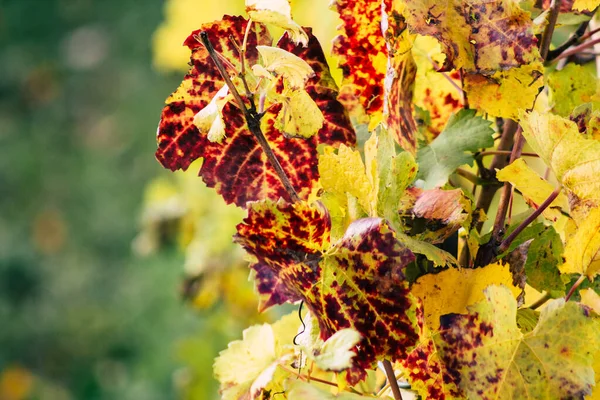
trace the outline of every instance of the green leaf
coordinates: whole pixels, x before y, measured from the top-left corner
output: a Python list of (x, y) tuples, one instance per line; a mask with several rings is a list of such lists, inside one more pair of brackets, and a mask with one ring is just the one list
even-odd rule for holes
[(417, 159), (419, 166), (418, 178), (425, 181), (424, 188), (429, 189), (441, 186), (447, 182), (449, 175), (462, 165), (467, 164), (473, 165), (474, 157), (468, 152), (475, 152), (480, 149), (489, 147), (494, 144), (492, 136), (494, 132), (491, 128), (491, 122), (475, 115), (476, 110), (462, 110), (457, 114), (452, 116), (442, 133), (429, 145), (419, 150), (417, 154)]
[(563, 245), (560, 237), (553, 227), (546, 227), (545, 230), (535, 237), (529, 246), (527, 254), (527, 259), (525, 263), (525, 271), (527, 278), (527, 283), (534, 288), (540, 291), (546, 290), (554, 297), (558, 297), (564, 294), (565, 289), (565, 285), (561, 278), (560, 272), (558, 266), (562, 263)]
[(516, 322), (518, 326), (524, 334), (533, 331), (539, 321), (539, 317), (540, 313), (538, 311), (528, 308), (523, 308), (517, 310)]
[(380, 125), (365, 143), (365, 160), (367, 175), (374, 189), (376, 202), (377, 215), (386, 218), (396, 229), (399, 225), (398, 207), (405, 190), (415, 179), (418, 167), (412, 155), (407, 152), (396, 153), (394, 138), (387, 129)]
[(596, 106), (600, 105), (600, 96), (598, 96), (598, 81), (594, 75), (587, 69), (583, 66), (570, 63), (560, 70), (552, 72), (548, 77), (548, 84), (550, 91), (549, 102), (553, 107), (553, 111), (561, 116), (566, 117), (578, 106), (584, 103), (592, 103)]
[(442, 332), (438, 340), (443, 362), (451, 368), (447, 377), (448, 381), (457, 384), (464, 392), (467, 398), (488, 399), (537, 399), (544, 400), (581, 398), (587, 394), (591, 394), (594, 383), (593, 357), (600, 343), (600, 325), (589, 314), (589, 310), (573, 302), (564, 303), (564, 299), (550, 301), (542, 311), (537, 325), (531, 332), (523, 334), (516, 323), (517, 304), (508, 288), (493, 286), (486, 290), (486, 300), (470, 308), (468, 315), (449, 315), (442, 319)]

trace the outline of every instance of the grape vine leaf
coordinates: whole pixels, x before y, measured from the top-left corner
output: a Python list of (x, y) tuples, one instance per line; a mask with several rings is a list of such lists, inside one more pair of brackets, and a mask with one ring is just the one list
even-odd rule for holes
[(533, 23), (529, 13), (525, 11), (515, 1), (493, 1), (477, 2), (461, 0), (450, 0), (442, 2), (435, 0), (406, 0), (406, 17), (411, 30), (422, 35), (434, 37), (440, 42), (446, 55), (446, 59), (442, 68), (445, 71), (462, 68), (467, 72), (475, 72), (492, 73), (500, 69), (505, 70), (534, 62), (540, 58), (533, 30)]
[(548, 75), (549, 98), (549, 102), (553, 107), (553, 111), (557, 114), (564, 117), (568, 117), (576, 107), (584, 103), (592, 103), (596, 106), (600, 105), (600, 98), (598, 81), (594, 75), (582, 66), (568, 63), (562, 70), (555, 71)]
[(600, 5), (600, 1), (596, 0), (575, 0), (573, 4), (573, 8), (574, 10), (583, 11), (591, 11), (595, 9)]
[(350, 110), (355, 110), (360, 106), (367, 114), (382, 115), (384, 104), (384, 81), (387, 69), (388, 53), (381, 26), (382, 18), (382, 5), (381, 1), (361, 0), (335, 0), (331, 6), (339, 15), (342, 22), (340, 26), (340, 35), (334, 39), (332, 54), (340, 58), (339, 66), (343, 72), (344, 79), (342, 83), (339, 98), (346, 108)]
[(274, 77), (281, 76), (286, 84), (292, 89), (304, 89), (305, 85), (309, 78), (314, 77), (315, 73), (307, 62), (295, 55), (282, 49), (269, 46), (262, 46), (260, 45), (256, 47), (261, 56), (263, 64), (261, 67), (272, 74)]
[(473, 163), (474, 159), (468, 152), (474, 152), (481, 148), (489, 147), (493, 145), (491, 122), (475, 115), (476, 110), (462, 110), (457, 114), (453, 115), (449, 120), (443, 132), (432, 143), (418, 150), (417, 157), (419, 168), (417, 178), (425, 181), (424, 189), (429, 189), (440, 186), (446, 183), (449, 176), (461, 165)]
[(564, 294), (565, 290), (565, 283), (562, 281), (558, 267), (562, 264), (563, 246), (560, 236), (552, 226), (545, 228), (539, 236), (535, 237), (529, 245), (527, 252), (527, 257), (524, 268), (528, 284), (537, 290), (541, 291), (545, 290), (555, 298)]
[(287, 345), (291, 343), (299, 324), (297, 313), (291, 313), (272, 325), (266, 324), (252, 326), (243, 331), (243, 340), (230, 342), (227, 349), (222, 351), (216, 359), (213, 367), (215, 376), (221, 384), (222, 400), (236, 400), (244, 398), (258, 398), (263, 392), (278, 391), (283, 390), (283, 380), (290, 374), (277, 368), (281, 364), (289, 363), (295, 356), (292, 347)]
[[(194, 115), (207, 105), (224, 82), (205, 49), (195, 38), (200, 31), (206, 31), (211, 39), (218, 38), (214, 43), (215, 49), (236, 66), (238, 57), (237, 48), (231, 43), (230, 36), (242, 43), (247, 21), (240, 17), (226, 17), (221, 21), (204, 25), (189, 36), (185, 43), (192, 51), (191, 68), (180, 87), (167, 101), (159, 127), (157, 157), (164, 166), (173, 170), (187, 168), (193, 160), (201, 157), (205, 159), (200, 170), (200, 175), (209, 187), (214, 187), (226, 201), (244, 207), (248, 201), (266, 198), (289, 198), (287, 193), (257, 142), (249, 131), (244, 117), (233, 103), (227, 103), (222, 110), (225, 127), (225, 137), (221, 143), (210, 142), (193, 123)], [(261, 118), (261, 127), (273, 151), (301, 197), (307, 197), (318, 180), (316, 161), (317, 154), (316, 147), (320, 144), (338, 145), (342, 143), (352, 146), (355, 142), (355, 134), (346, 112), (337, 100), (337, 88), (331, 76), (321, 46), (308, 28), (309, 43), (306, 48), (294, 45), (287, 34), (278, 42), (278, 47), (291, 53), (307, 62), (316, 74), (305, 85), (306, 92), (324, 113), (323, 127), (311, 139), (295, 138), (286, 138), (277, 127), (278, 115), (282, 105), (275, 105)], [(257, 45), (269, 45), (271, 40), (262, 25), (254, 23), (249, 35), (246, 57), (250, 65), (256, 64), (258, 57)]]
[(508, 266), (501, 262), (497, 262), (481, 268), (450, 268), (435, 274), (429, 274), (419, 277), (411, 287), (411, 293), (421, 300), (423, 304), (425, 322), (430, 330), (434, 332), (439, 330), (440, 322), (440, 316), (453, 313), (467, 313), (467, 307), (484, 299), (484, 289), (491, 285), (503, 285), (509, 288), (514, 299), (521, 294), (523, 289), (513, 284), (513, 277)]
[(500, 70), (489, 76), (478, 74), (467, 74), (464, 78), (464, 86), (470, 106), (495, 117), (518, 119), (522, 110), (532, 109), (539, 92), (544, 87), (543, 76), (544, 69), (541, 62), (535, 62), (506, 70)]
[[(316, 322), (314, 317), (308, 312), (303, 320), (305, 325), (300, 333), (296, 336), (295, 341), (302, 350), (302, 356), (313, 361), (319, 369), (326, 371), (342, 371), (352, 366), (352, 359), (356, 354), (352, 349), (360, 342), (361, 336), (356, 330), (349, 328), (342, 329), (336, 332), (324, 342), (321, 338), (317, 320)], [(303, 361), (302, 365), (307, 364)]]
[(471, 221), (472, 203), (463, 193), (461, 189), (447, 190), (438, 189), (424, 190), (412, 188), (407, 191), (411, 196), (406, 196), (405, 205), (406, 209), (401, 211), (403, 226), (411, 229), (410, 235), (416, 239), (432, 243), (441, 243), (462, 227), (469, 228)]
[(537, 326), (529, 333), (523, 334), (516, 324), (517, 304), (511, 292), (506, 287), (492, 286), (485, 290), (485, 300), (469, 308), (469, 313), (465, 315), (452, 314), (442, 318), (441, 333), (438, 339), (438, 347), (443, 361), (449, 368), (447, 379), (460, 387), (468, 398), (488, 399), (509, 398), (550, 399), (579, 398), (591, 393), (594, 384), (593, 357), (600, 343), (600, 328), (597, 321), (591, 317), (587, 308), (573, 302), (564, 303), (564, 299), (550, 301), (542, 311)]
[[(530, 168), (522, 158), (518, 158), (513, 163), (496, 172), (496, 178), (502, 182), (510, 182), (522, 195), (529, 206), (536, 209), (552, 194), (554, 188), (549, 182), (542, 178), (534, 171)], [(568, 208), (568, 201), (564, 193), (560, 193), (556, 199), (543, 212), (543, 216), (549, 220), (555, 222), (561, 217), (561, 210)]]
[(376, 216), (376, 200), (374, 197), (374, 189), (372, 181), (369, 180), (359, 151), (350, 148), (344, 145), (340, 145), (336, 155), (334, 147), (328, 147), (324, 149), (324, 153), (319, 157), (319, 166), (320, 182), (324, 189), (338, 197), (342, 203), (348, 194), (354, 196), (366, 214), (372, 216)]
[(426, 137), (430, 142), (441, 133), (451, 115), (463, 109), (463, 93), (459, 71), (453, 71), (446, 73), (438, 71), (438, 64), (443, 62), (444, 57), (441, 52), (439, 44), (434, 38), (425, 36), (417, 36), (412, 50), (417, 67), (417, 74), (415, 79), (414, 98), (414, 104), (429, 113), (430, 120), (426, 127)]
[(373, 196), (376, 200), (376, 215), (385, 218), (395, 227), (399, 226), (398, 212), (400, 201), (406, 189), (415, 179), (418, 167), (413, 156), (407, 152), (396, 153), (394, 139), (390, 131), (383, 126), (379, 126), (373, 132), (370, 138), (364, 144), (365, 164), (367, 176), (373, 187)]
[(593, 279), (600, 271), (600, 208), (595, 208), (590, 211), (585, 220), (580, 223), (574, 235), (568, 240), (564, 254), (565, 262), (560, 268), (561, 272), (566, 273), (573, 273), (584, 274)]
[(322, 339), (326, 340), (342, 328), (353, 328), (363, 337), (357, 348), (352, 368), (346, 371), (346, 380), (353, 385), (365, 377), (365, 370), (372, 367), (375, 361), (384, 357), (394, 360), (400, 358), (416, 339), (414, 320), (417, 305), (413, 302), (402, 270), (414, 259), (414, 255), (397, 240), (394, 232), (385, 221), (378, 218), (365, 218), (353, 222), (339, 241), (328, 247), (330, 223), (326, 210), (322, 206), (303, 203), (291, 204), (281, 201), (277, 203), (266, 201), (253, 203), (249, 209), (249, 215), (238, 227), (238, 233), (235, 238), (257, 261), (251, 266), (257, 271), (258, 291), (268, 299), (262, 307), (289, 301), (303, 300), (313, 316), (318, 319)]
[(523, 134), (531, 148), (550, 166), (560, 182), (581, 200), (587, 200), (600, 201), (600, 160), (598, 156), (600, 152), (600, 141), (586, 138), (580, 134), (576, 123), (565, 118), (548, 113), (543, 114), (533, 111), (524, 115), (521, 120), (521, 125), (523, 129)]
[(193, 119), (193, 122), (200, 132), (206, 133), (209, 141), (220, 143), (225, 136), (225, 124), (222, 112), (224, 106), (231, 98), (228, 86), (223, 86), (215, 95), (208, 104), (195, 115)]
[(415, 155), (417, 146), (417, 128), (413, 113), (413, 97), (417, 68), (412, 52), (412, 42), (405, 19), (402, 13), (404, 6), (401, 1), (383, 1), (382, 4), (385, 8), (386, 15), (382, 21), (382, 27), (389, 56), (386, 75), (384, 83), (385, 92), (384, 115), (384, 121), (389, 131), (393, 133), (396, 140), (403, 149)]
[(296, 44), (300, 44), (306, 48), (309, 40), (307, 33), (297, 23), (293, 21), (291, 14), (291, 8), (289, 0), (245, 0), (246, 11), (252, 20), (261, 23), (270, 24), (286, 30), (290, 33), (292, 41)]
[(600, 315), (600, 296), (593, 289), (589, 288), (580, 291), (581, 301), (582, 304), (587, 306), (591, 308), (596, 314)]

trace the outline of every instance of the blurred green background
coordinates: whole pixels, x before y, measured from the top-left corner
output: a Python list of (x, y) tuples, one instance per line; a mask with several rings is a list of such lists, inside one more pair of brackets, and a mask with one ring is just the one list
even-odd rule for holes
[[(142, 2), (115, 0), (1, 0), (0, 13), (0, 400), (137, 399), (209, 399), (218, 397), (211, 367), (213, 358), (250, 323), (270, 318), (255, 315), (256, 303), (240, 252), (231, 249), (230, 236), (242, 213), (225, 205), (195, 177), (198, 166), (193, 166), (187, 175), (163, 171), (154, 158), (156, 128), (164, 99), (177, 87), (185, 71), (188, 54), (180, 45), (192, 29), (223, 14), (243, 12), (243, 0), (213, 1), (197, 0), (149, 0)], [(297, 1), (295, 17), (301, 24), (318, 21), (317, 34), (329, 42), (335, 31), (335, 14), (326, 10), (328, 1)], [(229, 219), (215, 219), (217, 213), (225, 213)]]

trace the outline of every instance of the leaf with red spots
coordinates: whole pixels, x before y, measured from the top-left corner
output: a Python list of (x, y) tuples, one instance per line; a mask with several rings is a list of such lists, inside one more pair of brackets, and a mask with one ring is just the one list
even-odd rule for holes
[(401, 13), (400, 2), (391, 2), (391, 8), (387, 13), (386, 23), (382, 27), (388, 26), (385, 34), (389, 56), (389, 61), (387, 67), (385, 83), (385, 92), (384, 119), (390, 132), (394, 134), (396, 140), (403, 149), (415, 155), (417, 147), (417, 129), (413, 114), (413, 97), (417, 68), (411, 49), (413, 43), (410, 39), (407, 25), (404, 17)]
[(372, 368), (376, 360), (384, 358), (395, 360), (402, 358), (417, 339), (415, 324), (416, 303), (412, 301), (403, 271), (406, 265), (414, 260), (414, 255), (398, 241), (394, 232), (384, 220), (377, 218), (367, 218), (354, 221), (348, 228), (345, 235), (335, 244), (328, 246), (330, 221), (327, 212), (319, 205), (310, 206), (306, 203), (290, 204), (283, 202), (264, 201), (251, 204), (249, 215), (239, 226), (236, 240), (258, 260), (253, 266), (257, 273), (259, 291), (263, 297), (262, 308), (285, 302), (303, 300), (313, 316), (318, 320), (323, 341), (343, 328), (353, 328), (361, 334), (362, 338), (357, 348), (352, 368), (347, 371), (347, 381), (353, 384), (364, 378), (368, 368)]
[(457, 70), (447, 73), (438, 71), (438, 64), (442, 63), (444, 58), (439, 44), (435, 39), (425, 36), (418, 36), (414, 41), (413, 53), (417, 66), (417, 74), (415, 79), (414, 98), (415, 105), (428, 112), (429, 120), (425, 127), (425, 138), (430, 142), (441, 133), (451, 115), (463, 108), (463, 95), (461, 84), (460, 74)]
[[(196, 38), (201, 31), (206, 31), (210, 38), (216, 51), (229, 60), (235, 67), (239, 66), (239, 53), (229, 38), (232, 37), (240, 43), (242, 42), (247, 22), (243, 17), (224, 16), (223, 20), (206, 24), (191, 34), (184, 43), (191, 51), (190, 69), (178, 89), (166, 100), (158, 130), (157, 138), (158, 148), (156, 156), (163, 166), (172, 170), (185, 169), (196, 159), (203, 156), (203, 148), (206, 144), (205, 138), (193, 123), (194, 116), (209, 103), (225, 83), (218, 70), (204, 47)], [(259, 56), (255, 45), (271, 45), (271, 38), (263, 25), (253, 24), (248, 40), (247, 63), (255, 64)]]
[(332, 53), (341, 58), (339, 66), (343, 71), (344, 78), (339, 99), (348, 109), (352, 110), (360, 106), (369, 114), (382, 112), (384, 101), (384, 82), (387, 66), (388, 52), (381, 28), (382, 16), (382, 0), (337, 0), (331, 5), (339, 14), (342, 21), (341, 33), (334, 41)]
[(333, 7), (339, 14), (342, 21), (341, 33), (334, 41), (332, 53), (340, 57), (340, 65), (344, 78), (339, 98), (344, 105), (356, 115), (361, 115), (361, 110), (371, 117), (371, 127), (383, 120), (394, 135), (398, 143), (406, 150), (414, 154), (416, 150), (416, 123), (414, 119), (412, 101), (416, 67), (411, 50), (412, 44), (404, 17), (402, 3), (388, 0), (362, 0), (356, 1), (338, 0), (333, 3)]
[(461, 68), (468, 72), (492, 73), (496, 71), (525, 65), (540, 59), (536, 38), (533, 31), (533, 22), (529, 13), (521, 9), (518, 2), (510, 0), (471, 1), (461, 0), (406, 0), (406, 19), (413, 32), (436, 38), (443, 47), (446, 59), (442, 68), (446, 71)]
[(591, 393), (594, 384), (593, 357), (600, 343), (600, 325), (590, 316), (588, 308), (572, 302), (565, 303), (563, 299), (551, 300), (542, 311), (536, 327), (531, 332), (523, 334), (516, 324), (517, 303), (508, 289), (500, 286), (492, 286), (485, 290), (486, 299), (470, 308), (467, 315), (451, 314), (441, 318), (441, 335), (436, 340), (441, 357), (448, 370), (444, 381), (458, 386), (468, 398), (487, 399), (575, 399)]
[[(229, 38), (233, 37), (238, 43), (242, 43), (247, 21), (240, 17), (226, 17), (221, 21), (205, 25), (199, 30), (192, 33), (185, 43), (192, 51), (191, 68), (180, 87), (167, 101), (159, 127), (157, 157), (164, 166), (173, 170), (187, 168), (192, 161), (198, 158), (205, 159), (199, 173), (210, 188), (214, 187), (226, 201), (244, 207), (247, 201), (269, 198), (274, 199), (289, 197), (258, 143), (248, 129), (243, 113), (231, 101), (223, 106), (221, 113), (225, 126), (225, 136), (219, 144), (208, 140), (207, 132), (200, 132), (193, 122), (195, 114), (206, 106), (214, 96), (225, 84), (204, 47), (194, 37), (201, 31), (206, 31), (216, 50), (220, 53), (237, 69), (239, 57), (236, 47)], [(306, 82), (305, 90), (323, 113), (324, 122), (318, 132), (310, 138), (288, 138), (280, 131), (279, 114), (281, 104), (270, 104), (261, 120), (261, 128), (272, 149), (299, 195), (304, 199), (311, 193), (318, 179), (317, 156), (316, 146), (323, 144), (337, 146), (342, 143), (352, 146), (356, 140), (354, 131), (345, 111), (337, 99), (337, 88), (329, 72), (329, 68), (319, 43), (310, 30), (306, 29), (309, 38), (308, 47), (295, 46), (286, 33), (277, 46), (306, 61), (316, 74)], [(257, 45), (270, 45), (270, 38), (262, 25), (254, 23), (249, 36), (246, 56), (248, 65), (254, 65), (258, 58)], [(260, 94), (256, 92), (254, 101), (258, 103)], [(240, 81), (233, 80), (236, 85), (241, 87)]]

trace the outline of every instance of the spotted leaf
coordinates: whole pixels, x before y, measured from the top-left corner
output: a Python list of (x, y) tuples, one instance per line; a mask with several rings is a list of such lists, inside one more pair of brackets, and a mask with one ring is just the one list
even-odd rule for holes
[(471, 307), (467, 315), (451, 314), (442, 318), (441, 335), (437, 341), (442, 360), (449, 367), (445, 381), (455, 384), (464, 392), (467, 398), (488, 399), (512, 398), (545, 399), (581, 398), (587, 394), (591, 394), (594, 383), (593, 356), (600, 343), (600, 332), (598, 322), (592, 319), (587, 308), (572, 302), (565, 303), (564, 299), (552, 300), (541, 312), (537, 325), (531, 332), (523, 334), (516, 324), (517, 304), (508, 288), (493, 286), (485, 290), (485, 300)]
[[(192, 50), (192, 66), (179, 89), (167, 101), (159, 127), (157, 157), (164, 166), (173, 170), (186, 169), (194, 159), (204, 158), (200, 174), (209, 187), (214, 187), (226, 201), (244, 207), (247, 201), (269, 198), (277, 199), (288, 195), (262, 149), (248, 129), (244, 115), (234, 103), (230, 102), (223, 106), (221, 113), (225, 125), (224, 130), (225, 134), (220, 143), (214, 143), (201, 133), (193, 122), (194, 115), (208, 104), (218, 90), (225, 84), (203, 47), (195, 38), (199, 31), (206, 31), (214, 42), (215, 49), (227, 58), (235, 66), (239, 55), (229, 39), (231, 35), (242, 43), (246, 21), (239, 17), (225, 17), (223, 21), (206, 25), (191, 35), (185, 42)], [(277, 46), (305, 61), (315, 73), (305, 84), (306, 93), (323, 113), (320, 124), (308, 124), (319, 130), (310, 138), (287, 138), (280, 129), (284, 129), (290, 124), (282, 123), (279, 114), (282, 104), (272, 104), (261, 119), (261, 128), (275, 155), (301, 197), (306, 198), (313, 189), (318, 177), (316, 148), (320, 144), (338, 146), (341, 142), (351, 146), (355, 144), (355, 134), (345, 111), (337, 99), (337, 88), (331, 76), (320, 44), (308, 29), (309, 40), (307, 48), (296, 46), (286, 33)], [(254, 24), (248, 39), (247, 64), (255, 64), (258, 57), (256, 45), (270, 45), (270, 39), (261, 24)], [(304, 132), (304, 124), (300, 130)]]
[(447, 71), (462, 68), (467, 72), (474, 72), (491, 74), (498, 70), (503, 70), (525, 65), (540, 59), (536, 38), (533, 31), (533, 22), (528, 12), (524, 11), (515, 0), (474, 1), (458, 0), (439, 1), (435, 0), (406, 0), (406, 16), (408, 24), (414, 32), (436, 38), (442, 45), (446, 58), (442, 69)]
[(417, 335), (414, 324), (417, 305), (412, 301), (403, 271), (407, 264), (414, 260), (414, 255), (397, 240), (394, 232), (385, 221), (378, 218), (365, 218), (353, 222), (339, 241), (325, 249), (329, 240), (329, 219), (325, 211), (319, 206), (309, 206), (305, 202), (293, 205), (283, 202), (275, 203), (269, 201), (253, 203), (249, 211), (249, 216), (238, 228), (236, 239), (258, 261), (252, 266), (257, 272), (259, 293), (268, 300), (263, 303), (263, 308), (284, 302), (303, 300), (313, 316), (318, 320), (322, 339), (325, 340), (343, 328), (354, 328), (361, 336), (352, 367), (346, 372), (347, 381), (353, 384), (364, 378), (368, 368), (372, 368), (375, 361), (382, 358), (399, 359), (415, 342)]
[(388, 53), (381, 26), (382, 18), (382, 0), (337, 0), (331, 5), (339, 14), (341, 21), (341, 33), (334, 41), (332, 53), (340, 58), (340, 67), (343, 72), (344, 79), (340, 94), (340, 100), (349, 110), (360, 106), (369, 114), (382, 113), (384, 103), (384, 83), (387, 67)]

